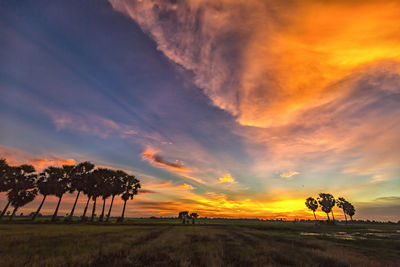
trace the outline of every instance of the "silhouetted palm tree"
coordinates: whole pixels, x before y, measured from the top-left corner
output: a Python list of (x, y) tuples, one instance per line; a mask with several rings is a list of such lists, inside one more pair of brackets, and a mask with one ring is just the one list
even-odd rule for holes
[(354, 216), (355, 212), (355, 208), (351, 203), (347, 202), (345, 209), (345, 213), (351, 217), (351, 221), (353, 221), (352, 217)]
[(337, 206), (342, 209), (345, 217), (346, 224), (347, 224), (347, 220), (346, 211), (345, 213), (346, 208), (349, 203), (345, 198), (341, 197), (339, 197), (337, 201)]
[[(0, 159), (0, 192), (8, 192), (11, 188), (12, 183), (12, 179), (10, 177), (10, 167), (7, 163), (5, 159)], [(10, 200), (9, 202), (8, 200), (0, 215), (0, 221), (2, 217), (3, 217), (7, 210), (10, 204)]]
[(195, 219), (199, 218), (198, 217), (198, 214), (196, 213), (192, 213), (191, 212), (190, 217), (192, 220), (192, 224), (195, 224)]
[(10, 204), (14, 207), (11, 217), (10, 215), (10, 221), (13, 218), (17, 210), (21, 207), (34, 200), (34, 199), (37, 194), (36, 184), (35, 184), (37, 176), (34, 172), (36, 171), (32, 165), (22, 165), (18, 167), (11, 167), (10, 177), (13, 181), (11, 190), (7, 193)]
[(77, 194), (71, 211), (69, 215), (69, 220), (72, 220), (78, 199), (80, 195), (80, 194), (84, 189), (86, 185), (86, 178), (91, 171), (93, 170), (94, 166), (95, 165), (87, 161), (83, 162), (82, 162), (75, 166), (71, 176), (69, 192), (72, 193), (77, 190)]
[[(333, 213), (332, 209), (335, 205), (335, 200), (333, 196), (331, 194), (327, 193), (320, 193), (319, 195), (318, 202), (322, 209), (327, 215), (328, 219), (328, 221), (330, 220), (329, 215), (330, 211), (331, 212), (333, 217)], [(334, 221), (334, 216), (333, 218), (333, 223)]]
[(128, 199), (133, 199), (134, 195), (138, 194), (138, 190), (141, 186), (140, 185), (140, 181), (133, 175), (127, 175), (122, 178), (123, 190), (123, 192), (121, 197), (124, 202), (122, 213), (120, 218), (119, 219), (120, 223), (124, 220), (124, 216), (126, 207), (126, 203)]
[(104, 169), (100, 185), (101, 196), (103, 200), (102, 211), (99, 217), (99, 221), (103, 221), (105, 209), (106, 199), (112, 195), (112, 182), (114, 178), (115, 174), (115, 171), (108, 169)]
[(115, 196), (122, 194), (124, 190), (123, 183), (123, 177), (127, 175), (126, 173), (120, 170), (116, 170), (118, 171), (113, 171), (115, 172), (110, 183), (111, 201), (109, 208), (108, 214), (107, 215), (106, 222), (108, 222), (110, 217), (113, 204)]
[(315, 221), (317, 221), (317, 219), (315, 213), (315, 212), (318, 208), (318, 203), (316, 199), (312, 197), (310, 197), (306, 199), (305, 205), (306, 205), (308, 209), (312, 210), (314, 215)]
[(47, 181), (48, 185), (48, 191), (49, 191), (48, 195), (53, 195), (58, 197), (58, 202), (55, 210), (52, 217), (52, 221), (56, 221), (59, 207), (63, 196), (68, 189), (68, 186), (70, 173), (73, 168), (73, 166), (54, 167), (52, 166), (47, 168), (40, 174), (42, 179)]
[(101, 168), (97, 168), (99, 169), (96, 169), (88, 175), (87, 191), (93, 201), (92, 213), (90, 221), (94, 221), (96, 206), (97, 198), (102, 195), (101, 194), (101, 184), (106, 174), (107, 169)]
[(39, 175), (39, 179), (36, 182), (37, 187), (39, 191), (39, 193), (43, 195), (43, 198), (37, 210), (32, 217), (32, 221), (34, 221), (37, 216), (38, 216), (47, 196), (53, 193), (53, 186), (51, 183), (54, 181), (49, 181), (49, 175), (47, 175), (44, 173), (43, 173)]
[(179, 212), (178, 218), (181, 219), (182, 219), (182, 224), (185, 224), (186, 223), (186, 219), (188, 216), (189, 212), (187, 211), (181, 211), (183, 212)]
[(88, 207), (91, 197), (91, 189), (89, 181), (90, 181), (90, 177), (92, 176), (92, 173), (88, 173), (84, 175), (84, 182), (83, 193), (87, 195), (87, 201), (84, 209), (83, 214), (81, 218), (82, 221), (86, 221), (86, 215)]

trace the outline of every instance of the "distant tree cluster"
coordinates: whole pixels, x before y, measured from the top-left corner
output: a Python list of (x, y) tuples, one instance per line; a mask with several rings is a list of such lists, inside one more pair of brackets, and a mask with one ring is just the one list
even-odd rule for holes
[(307, 208), (313, 211), (314, 216), (315, 220), (317, 220), (315, 212), (321, 206), (321, 210), (327, 214), (328, 222), (330, 222), (329, 212), (332, 216), (332, 222), (336, 221), (335, 220), (333, 210), (333, 208), (336, 204), (341, 210), (342, 208), (345, 218), (347, 224), (347, 214), (352, 220), (355, 213), (355, 209), (353, 205), (344, 198), (340, 196), (337, 200), (331, 194), (327, 193), (320, 193), (318, 198), (311, 197), (307, 198), (305, 204)]
[(188, 220), (192, 220), (192, 224), (195, 224), (195, 219), (199, 218), (197, 213), (190, 213), (190, 215), (188, 211), (181, 211), (183, 212), (179, 212), (178, 217), (180, 219), (182, 219), (182, 223), (185, 224)]
[(10, 205), (14, 208), (10, 218), (11, 221), (18, 209), (22, 207), (35, 199), (39, 193), (43, 196), (42, 200), (37, 210), (32, 217), (32, 221), (38, 216), (47, 196), (55, 196), (59, 199), (51, 220), (56, 221), (61, 200), (65, 193), (77, 193), (72, 209), (66, 220), (72, 220), (78, 199), (81, 193), (87, 195), (87, 200), (81, 220), (86, 221), (86, 215), (90, 199), (94, 202), (90, 221), (94, 221), (96, 209), (96, 202), (98, 198), (102, 198), (103, 202), (101, 215), (99, 217), (99, 221), (103, 221), (105, 216), (105, 210), (106, 200), (111, 196), (111, 203), (105, 221), (109, 221), (110, 216), (115, 196), (120, 196), (124, 203), (121, 217), (117, 220), (122, 221), (124, 218), (127, 200), (132, 199), (137, 194), (140, 187), (140, 182), (134, 175), (130, 175), (121, 170), (113, 170), (105, 168), (95, 168), (95, 165), (89, 162), (83, 162), (76, 165), (65, 165), (61, 167), (50, 166), (40, 173), (36, 173), (32, 165), (9, 166), (5, 159), (0, 159), (0, 192), (7, 192), (8, 201), (0, 215), (0, 219), (3, 217)]

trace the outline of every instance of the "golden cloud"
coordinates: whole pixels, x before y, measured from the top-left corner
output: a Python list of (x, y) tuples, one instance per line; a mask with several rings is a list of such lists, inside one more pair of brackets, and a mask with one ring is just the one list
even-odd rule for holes
[(280, 177), (285, 178), (290, 178), (295, 175), (299, 174), (299, 172), (292, 170), (290, 170), (288, 171), (281, 174), (280, 173)]
[(226, 174), (226, 175), (220, 178), (219, 179), (219, 183), (237, 183), (234, 179), (230, 174)]
[(265, 127), (283, 126), (295, 122), (297, 117), (304, 112), (341, 97), (346, 92), (346, 88), (331, 88), (334, 84), (366, 65), (388, 59), (400, 60), (400, 36), (397, 31), (400, 26), (400, 2), (387, 0), (373, 1), (303, 1), (297, 5), (291, 1), (271, 0), (252, 0), (248, 1), (214, 0), (167, 1), (157, 0), (145, 1), (109, 0), (114, 8), (126, 14), (133, 19), (157, 42), (158, 48), (172, 61), (195, 73), (195, 84), (204, 89), (215, 105), (232, 113), (242, 125)]
[[(283, 0), (185, 0), (171, 1), (153, 0), (145, 1), (109, 0), (114, 8), (132, 18), (157, 44), (157, 48), (173, 62), (194, 73), (194, 83), (205, 91), (215, 105), (231, 113), (241, 125), (254, 127), (238, 127), (233, 130), (251, 143), (263, 144), (263, 149), (246, 148), (256, 160), (251, 170), (259, 173), (267, 169), (289, 169), (299, 165), (305, 160), (325, 158), (340, 160), (351, 154), (355, 160), (350, 161), (344, 167), (348, 172), (359, 173), (363, 171), (371, 173), (382, 172), (382, 166), (398, 165), (400, 156), (398, 146), (399, 105), (395, 102), (400, 91), (400, 35), (398, 31), (400, 27), (400, 2), (391, 0), (335, 1), (306, 0), (299, 3)], [(385, 135), (380, 130), (385, 128)], [(370, 138), (377, 140), (371, 143)], [(264, 164), (268, 161), (274, 164)]]

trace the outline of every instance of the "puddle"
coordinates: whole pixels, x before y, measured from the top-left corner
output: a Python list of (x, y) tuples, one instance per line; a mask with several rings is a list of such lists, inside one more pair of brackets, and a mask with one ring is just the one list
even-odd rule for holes
[(335, 234), (327, 234), (327, 236), (339, 239), (348, 240), (354, 240), (357, 238), (354, 235), (348, 234), (345, 232), (338, 232)]
[(379, 237), (387, 238), (388, 237), (395, 237), (400, 236), (396, 233), (398, 232), (394, 233), (367, 233), (364, 235)]
[(321, 236), (322, 234), (321, 233), (317, 233), (305, 232), (301, 232), (300, 235), (307, 236)]
[(349, 240), (355, 240), (355, 237), (350, 234), (348, 234), (345, 232), (339, 232), (331, 234), (323, 233), (304, 232), (303, 232), (301, 232), (300, 235), (305, 236), (323, 236), (335, 238)]
[(368, 229), (367, 228), (368, 232), (355, 232), (351, 233), (343, 232), (321, 233), (309, 232), (301, 232), (300, 235), (305, 236), (321, 236), (345, 240), (363, 240), (369, 238), (369, 239), (373, 238), (377, 239), (382, 238), (400, 238), (400, 230), (397, 230), (389, 232), (383, 230), (377, 229)]

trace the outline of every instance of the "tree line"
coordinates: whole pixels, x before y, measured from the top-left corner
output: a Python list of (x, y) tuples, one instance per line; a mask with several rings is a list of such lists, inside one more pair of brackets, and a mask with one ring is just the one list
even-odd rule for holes
[[(12, 166), (8, 165), (5, 159), (0, 159), (0, 192), (6, 192), (8, 201), (0, 215), (0, 221), (11, 204), (14, 209), (10, 217), (11, 221), (18, 209), (22, 207), (35, 199), (39, 194), (42, 195), (42, 201), (32, 217), (32, 221), (38, 216), (47, 196), (56, 196), (58, 201), (52, 217), (52, 221), (56, 221), (58, 212), (62, 198), (67, 193), (77, 193), (73, 206), (66, 219), (67, 221), (71, 221), (73, 217), (78, 199), (81, 194), (88, 196), (81, 220), (86, 222), (87, 218), (86, 215), (89, 203), (92, 199), (93, 205), (90, 221), (94, 221), (96, 209), (96, 203), (98, 199), (102, 198), (102, 211), (98, 221), (109, 221), (110, 216), (115, 196), (120, 196), (124, 203), (121, 216), (117, 220), (123, 222), (127, 201), (137, 194), (140, 187), (140, 182), (134, 175), (130, 175), (121, 170), (114, 170), (106, 168), (95, 168), (94, 164), (88, 161), (82, 162), (76, 165), (64, 165), (60, 167), (51, 166), (45, 169), (43, 172), (37, 173), (32, 165), (25, 164), (18, 166)], [(105, 212), (106, 200), (111, 197), (111, 202), (105, 219)]]
[(344, 198), (340, 196), (337, 200), (331, 194), (327, 193), (320, 193), (318, 197), (316, 198), (311, 197), (307, 198), (305, 204), (307, 208), (313, 211), (314, 217), (317, 222), (315, 211), (321, 206), (321, 210), (327, 214), (328, 222), (330, 222), (329, 212), (332, 216), (332, 222), (334, 223), (335, 220), (333, 210), (333, 208), (336, 204), (341, 210), (342, 208), (345, 218), (347, 224), (347, 215), (350, 216), (351, 220), (355, 213), (355, 207), (348, 201)]

